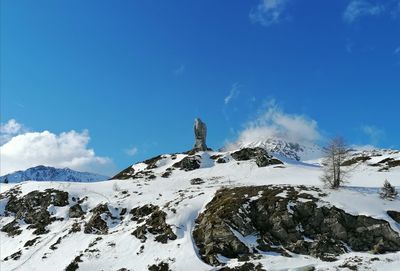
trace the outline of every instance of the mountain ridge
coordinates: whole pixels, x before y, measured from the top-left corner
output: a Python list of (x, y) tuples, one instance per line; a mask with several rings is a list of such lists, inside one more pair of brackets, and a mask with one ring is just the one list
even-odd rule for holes
[(9, 183), (17, 183), (25, 181), (55, 181), (78, 182), (90, 182), (103, 181), (108, 179), (109, 177), (102, 175), (93, 173), (76, 171), (69, 168), (58, 168), (47, 166), (41, 165), (37, 165), (39, 166), (32, 167), (25, 170), (21, 170), (6, 174), (0, 177), (0, 182), (3, 183), (7, 179)]

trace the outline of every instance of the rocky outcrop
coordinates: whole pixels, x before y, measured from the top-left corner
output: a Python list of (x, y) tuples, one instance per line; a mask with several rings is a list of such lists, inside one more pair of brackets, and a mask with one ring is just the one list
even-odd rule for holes
[(171, 226), (166, 223), (166, 216), (168, 215), (157, 206), (150, 204), (148, 204), (140, 207), (133, 208), (130, 213), (132, 216), (131, 220), (136, 222), (139, 226), (132, 232), (132, 235), (144, 242), (147, 240), (147, 234), (149, 233), (155, 236), (154, 240), (161, 243), (166, 243), (170, 240), (174, 240), (178, 237), (173, 233)]
[(400, 223), (400, 211), (388, 210), (387, 213), (392, 219), (398, 223)]
[(78, 218), (84, 216), (85, 212), (82, 209), (80, 205), (81, 204), (76, 204), (72, 206), (69, 209), (69, 217), (72, 218)]
[(237, 161), (245, 161), (249, 160), (254, 159), (258, 167), (264, 167), (270, 165), (275, 165), (284, 164), (279, 160), (274, 158), (270, 155), (269, 155), (265, 149), (258, 147), (254, 148), (244, 148), (230, 154)]
[(191, 179), (190, 182), (191, 185), (199, 185), (205, 183), (205, 181), (203, 179), (199, 178), (193, 178), (195, 179)]
[(355, 164), (365, 162), (371, 159), (370, 157), (366, 156), (357, 156), (359, 157), (354, 157), (349, 159), (345, 161), (340, 165), (344, 166), (351, 166)]
[(104, 212), (106, 215), (110, 215), (108, 210), (107, 205), (100, 205), (90, 211), (93, 213), (93, 214), (89, 221), (85, 224), (84, 231), (84, 233), (91, 234), (107, 234), (108, 232), (108, 227), (106, 221), (103, 220), (101, 216)]
[(44, 191), (33, 191), (21, 197), (11, 194), (5, 208), (6, 215), (12, 215), (16, 218), (7, 225), (3, 226), (1, 230), (8, 233), (10, 236), (22, 233), (20, 232), (18, 220), (22, 220), (27, 224), (29, 224), (28, 228), (35, 229), (34, 234), (42, 234), (47, 233), (46, 225), (47, 226), (57, 219), (51, 215), (48, 211), (49, 206), (54, 205), (52, 206), (60, 207), (68, 205), (68, 194), (67, 192), (51, 189), (47, 189)]
[(390, 168), (396, 167), (400, 166), (400, 160), (398, 160), (391, 158), (386, 158), (374, 164), (371, 164), (371, 166), (380, 167), (379, 171), (389, 171)]
[[(113, 207), (108, 207), (108, 204), (99, 204), (89, 212), (93, 213), (89, 221), (85, 224), (84, 229), (84, 233), (91, 234), (107, 234), (109, 229), (107, 221), (108, 221), (113, 224), (116, 224), (121, 217), (117, 217), (113, 216), (109, 209)], [(120, 212), (119, 210), (119, 215), (122, 215), (123, 210), (121, 210)]]
[(185, 157), (180, 161), (171, 165), (175, 168), (178, 168), (182, 170), (189, 171), (191, 171), (200, 168), (201, 162), (201, 157), (197, 155), (193, 155), (195, 156), (187, 156)]
[[(380, 253), (400, 251), (400, 237), (398, 233), (392, 230), (388, 222), (361, 215), (357, 216), (349, 214), (338, 208), (322, 204), (317, 204), (324, 195), (318, 188), (309, 187), (277, 186), (270, 185), (257, 187), (240, 187), (218, 191), (212, 201), (206, 206), (206, 210), (197, 218), (193, 234), (194, 239), (203, 260), (208, 263), (215, 266), (221, 264), (218, 255), (229, 258), (238, 258), (265, 252), (275, 252), (288, 257), (292, 253), (310, 255), (326, 261), (336, 260), (336, 256), (345, 253), (350, 249), (354, 251), (370, 251), (374, 253)], [(255, 240), (253, 242), (245, 241), (251, 239)]]
[(158, 156), (148, 159), (142, 162), (146, 164), (147, 164), (146, 170), (147, 169), (152, 169), (157, 168), (157, 162), (163, 159), (164, 157), (162, 155), (158, 155)]
[(111, 180), (123, 180), (132, 178), (132, 177), (135, 173), (135, 171), (132, 166), (130, 166), (120, 172), (114, 176), (109, 179)]
[(169, 264), (165, 262), (162, 262), (158, 264), (154, 264), (148, 267), (148, 271), (171, 271), (170, 267), (169, 269)]

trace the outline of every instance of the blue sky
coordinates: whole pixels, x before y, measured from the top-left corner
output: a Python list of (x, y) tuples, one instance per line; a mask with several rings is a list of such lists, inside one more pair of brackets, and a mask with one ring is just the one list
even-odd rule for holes
[(220, 148), (228, 140), (234, 140), (250, 125), (271, 125), (271, 121), (257, 121), (272, 107), (282, 116), (303, 120), (318, 131), (320, 141), (335, 135), (342, 135), (352, 144), (399, 148), (400, 129), (398, 125), (400, 92), (400, 0), (373, 1), (367, 0), (322, 1), (318, 0), (188, 1), (22, 1), (6, 0), (1, 2), (1, 120), (3, 128), (13, 118), (19, 126), (8, 138), (25, 133), (49, 131), (58, 141), (61, 134), (76, 130), (82, 150), (94, 150), (94, 157), (107, 158), (114, 168), (100, 171), (109, 174), (152, 155), (188, 150), (193, 144), (193, 119), (199, 115), (207, 124), (209, 133), (208, 142), (212, 148)]

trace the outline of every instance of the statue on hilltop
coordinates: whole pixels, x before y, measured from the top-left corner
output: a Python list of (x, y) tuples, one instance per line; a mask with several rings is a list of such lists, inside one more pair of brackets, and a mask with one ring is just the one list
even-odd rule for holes
[(201, 119), (196, 117), (194, 126), (195, 140), (194, 150), (199, 151), (207, 151), (208, 149), (206, 144), (207, 128), (205, 123), (201, 121)]

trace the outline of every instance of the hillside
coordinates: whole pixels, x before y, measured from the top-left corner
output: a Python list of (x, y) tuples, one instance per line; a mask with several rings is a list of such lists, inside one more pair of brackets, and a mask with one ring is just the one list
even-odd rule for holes
[[(346, 186), (338, 190), (330, 190), (322, 187), (319, 178), (321, 171), (317, 160), (309, 163), (273, 157), (261, 148), (243, 148), (228, 152), (206, 151), (161, 155), (129, 167), (109, 181), (93, 183), (35, 182), (1, 185), (0, 218), (1, 256), (1, 270), (189, 270), (298, 270), (397, 270), (400, 260), (400, 234), (399, 214), (400, 200), (388, 201), (378, 197), (378, 189), (387, 178), (396, 186), (400, 186), (400, 166), (395, 166), (382, 170), (391, 162), (399, 160), (399, 151), (353, 152), (357, 161), (348, 164), (353, 170)], [(243, 269), (233, 269), (240, 265)]]

